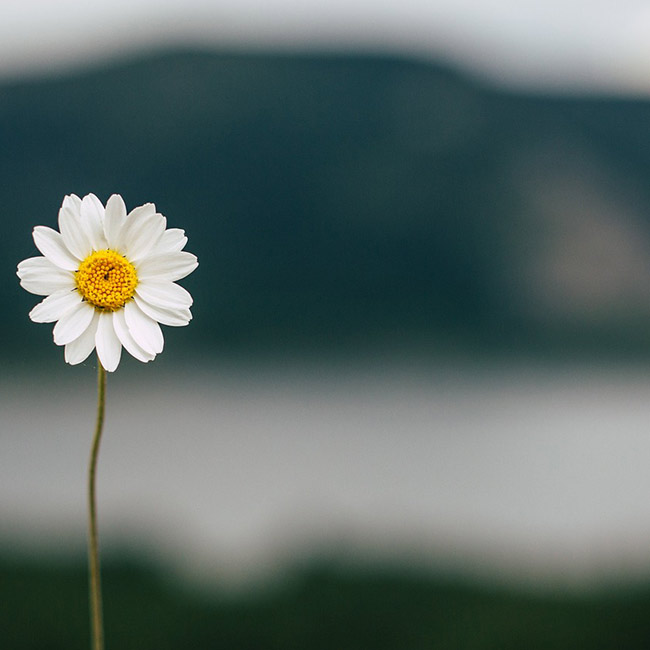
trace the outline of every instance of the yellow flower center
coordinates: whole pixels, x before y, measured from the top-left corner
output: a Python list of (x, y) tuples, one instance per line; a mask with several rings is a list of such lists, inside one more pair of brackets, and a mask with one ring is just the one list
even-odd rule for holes
[(92, 253), (82, 261), (76, 274), (76, 283), (79, 291), (85, 300), (99, 309), (113, 311), (120, 309), (133, 297), (138, 281), (135, 267), (124, 257), (113, 250), (101, 250)]

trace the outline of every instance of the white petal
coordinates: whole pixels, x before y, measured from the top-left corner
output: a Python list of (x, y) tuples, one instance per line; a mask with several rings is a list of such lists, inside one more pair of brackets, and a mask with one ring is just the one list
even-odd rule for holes
[(104, 231), (108, 247), (115, 251), (121, 242), (121, 233), (125, 223), (126, 217), (126, 207), (121, 195), (113, 194), (106, 203), (104, 222)]
[(67, 248), (61, 234), (50, 228), (45, 226), (36, 226), (33, 231), (33, 238), (36, 245), (40, 252), (56, 266), (64, 270), (73, 271), (78, 270), (79, 262)]
[(193, 300), (189, 292), (182, 287), (169, 281), (163, 280), (144, 279), (138, 285), (135, 293), (145, 300), (150, 304), (164, 308), (181, 309), (189, 308), (192, 304)]
[(69, 201), (67, 206), (65, 202), (59, 211), (58, 222), (62, 237), (65, 244), (68, 249), (78, 260), (82, 260), (89, 255), (92, 249), (92, 245), (85, 230), (81, 225), (81, 217)]
[(94, 308), (86, 302), (82, 302), (66, 312), (56, 324), (53, 331), (54, 341), (57, 345), (64, 345), (71, 342), (83, 334), (91, 322), (95, 312)]
[(33, 294), (41, 296), (47, 296), (59, 290), (74, 288), (74, 283), (58, 278), (43, 279), (35, 278), (25, 278), (21, 280), (20, 285), (27, 291)]
[(75, 289), (74, 275), (69, 271), (65, 271), (56, 266), (44, 257), (33, 257), (20, 262), (17, 269), (17, 274), (20, 279), (20, 283), (23, 288), (31, 293), (38, 295), (48, 295), (60, 290), (67, 289)]
[(131, 334), (126, 323), (124, 310), (118, 310), (113, 313), (113, 326), (118, 337), (121, 343), (128, 352), (135, 358), (140, 361), (145, 363), (154, 359), (155, 355), (144, 350), (136, 343)]
[(185, 230), (174, 228), (172, 229), (167, 229), (162, 235), (150, 253), (150, 255), (168, 253), (181, 251), (188, 241), (185, 235)]
[(99, 314), (99, 321), (95, 338), (95, 343), (99, 359), (103, 367), (109, 372), (115, 371), (120, 362), (122, 346), (113, 326), (113, 312), (103, 312)]
[(143, 313), (135, 302), (131, 301), (126, 304), (124, 309), (125, 319), (130, 333), (137, 344), (144, 350), (152, 354), (157, 354), (163, 351), (164, 340), (162, 332), (157, 322)]
[(126, 243), (128, 240), (130, 231), (132, 227), (137, 227), (137, 224), (142, 220), (155, 214), (156, 212), (154, 203), (147, 203), (132, 210), (127, 216), (123, 227), (120, 234), (119, 240), (114, 243), (114, 249), (121, 253), (125, 253)]
[(69, 271), (65, 271), (56, 266), (46, 258), (42, 256), (36, 256), (34, 257), (28, 258), (20, 262), (17, 267), (17, 274), (20, 278), (25, 277), (34, 277), (40, 275), (47, 275), (51, 273), (57, 273), (66, 277), (74, 277)]
[(189, 309), (179, 309), (175, 310), (152, 306), (137, 295), (133, 297), (136, 303), (145, 314), (151, 318), (164, 325), (177, 327), (186, 326), (192, 318), (191, 313)]
[(75, 290), (66, 289), (58, 291), (47, 297), (32, 309), (29, 314), (30, 319), (35, 322), (46, 323), (57, 321), (68, 311), (82, 301), (82, 296)]
[(132, 221), (142, 219), (143, 217), (155, 214), (156, 212), (155, 203), (147, 203), (133, 209), (128, 215), (127, 220)]
[(106, 249), (107, 245), (103, 227), (105, 209), (100, 200), (93, 194), (88, 194), (83, 199), (81, 205), (81, 222), (95, 251)]
[(166, 227), (166, 219), (158, 213), (154, 213), (143, 218), (132, 221), (126, 234), (123, 245), (126, 257), (132, 262), (141, 259), (146, 256), (164, 232)]
[(62, 203), (62, 207), (70, 209), (75, 215), (80, 216), (81, 200), (78, 196), (74, 194), (70, 194), (65, 196)]
[(164, 279), (174, 281), (184, 278), (196, 269), (198, 265), (196, 256), (188, 252), (181, 251), (155, 255), (150, 255), (135, 265), (139, 280), (150, 278)]
[(99, 312), (95, 311), (90, 324), (82, 334), (73, 341), (65, 345), (64, 357), (66, 362), (72, 365), (79, 364), (85, 360), (95, 348), (95, 337), (99, 320)]

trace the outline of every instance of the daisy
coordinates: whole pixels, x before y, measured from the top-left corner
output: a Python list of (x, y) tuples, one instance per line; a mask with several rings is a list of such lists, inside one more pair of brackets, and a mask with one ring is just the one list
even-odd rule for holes
[(65, 361), (72, 365), (82, 363), (95, 348), (103, 368), (112, 372), (119, 366), (122, 346), (134, 357), (143, 362), (152, 361), (163, 349), (164, 340), (160, 325), (186, 326), (192, 318), (190, 310), (193, 301), (191, 295), (175, 282), (191, 273), (199, 265), (196, 256), (182, 250), (187, 242), (183, 229), (166, 229), (166, 220), (150, 202), (127, 213), (123, 199), (114, 193), (104, 207), (96, 195), (90, 194), (81, 199), (73, 194), (64, 198), (58, 217), (60, 233), (46, 226), (35, 226), (33, 233), (34, 242), (43, 256), (29, 258), (19, 263), (17, 273), (22, 287), (33, 294), (47, 297), (28, 314), (33, 322), (54, 323), (53, 336), (55, 344), (65, 346)]

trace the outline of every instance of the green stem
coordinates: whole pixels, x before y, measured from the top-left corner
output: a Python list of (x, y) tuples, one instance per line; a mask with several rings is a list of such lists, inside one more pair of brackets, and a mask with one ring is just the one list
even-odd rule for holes
[(90, 606), (92, 637), (92, 650), (103, 650), (104, 646), (102, 615), (102, 609), (97, 525), (96, 508), (96, 468), (104, 420), (105, 404), (106, 372), (98, 358), (98, 398), (96, 426), (91, 451), (88, 475), (88, 506), (89, 524), (88, 533)]

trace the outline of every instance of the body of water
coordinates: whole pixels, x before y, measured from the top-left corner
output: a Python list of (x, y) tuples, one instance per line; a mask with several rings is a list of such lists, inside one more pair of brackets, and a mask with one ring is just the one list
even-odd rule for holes
[[(637, 368), (440, 366), (423, 369), (397, 364), (327, 368), (315, 364), (290, 367), (186, 367), (179, 371), (144, 366), (109, 375), (107, 418), (99, 469), (99, 515), (104, 551), (130, 543), (172, 561), (179, 570), (237, 580), (253, 579), (317, 553), (339, 554), (361, 561), (384, 559), (506, 580), (580, 584), (609, 580), (646, 578), (650, 571), (650, 373)], [(94, 419), (95, 377), (91, 364), (85, 368), (62, 368), (50, 382), (21, 375), (2, 379), (0, 402), (0, 538), (13, 547), (61, 552), (84, 549), (86, 520), (85, 473)]]

